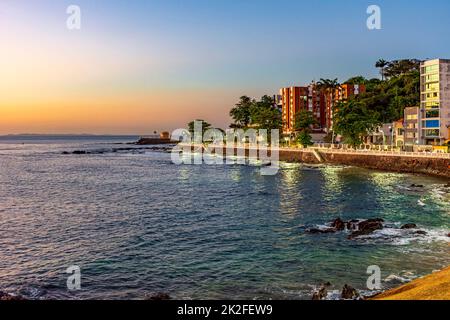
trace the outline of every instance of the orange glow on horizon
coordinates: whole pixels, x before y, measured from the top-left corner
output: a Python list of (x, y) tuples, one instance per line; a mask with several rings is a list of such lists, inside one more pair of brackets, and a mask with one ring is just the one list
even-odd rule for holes
[[(139, 93), (123, 95), (112, 94), (108, 97), (97, 96), (63, 97), (47, 97), (45, 103), (33, 96), (10, 102), (0, 101), (0, 134), (35, 133), (81, 133), (104, 134), (147, 134), (155, 130), (170, 130), (186, 126), (187, 122), (197, 118), (202, 118), (220, 127), (229, 125), (228, 110), (233, 104), (235, 95), (225, 91), (181, 90), (168, 91), (152, 92), (152, 94)], [(207, 108), (208, 101), (214, 101), (214, 107)]]

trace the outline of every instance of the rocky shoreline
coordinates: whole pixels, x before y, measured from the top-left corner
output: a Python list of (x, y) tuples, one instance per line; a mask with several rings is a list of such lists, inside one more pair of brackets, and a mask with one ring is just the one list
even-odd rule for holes
[[(342, 289), (340, 296), (340, 300), (388, 299), (395, 300), (399, 299), (414, 300), (441, 300), (443, 299), (450, 300), (450, 267), (439, 273), (434, 274), (419, 280), (415, 280), (407, 284), (394, 289), (385, 291), (374, 296), (362, 296), (356, 289), (351, 286), (346, 284)], [(384, 219), (377, 218), (362, 220), (357, 219), (345, 221), (340, 218), (336, 218), (324, 226), (318, 227), (313, 227), (306, 229), (306, 233), (313, 235), (324, 235), (345, 232), (348, 234), (347, 239), (353, 241), (374, 234), (377, 230), (382, 230), (386, 227)], [(420, 229), (415, 223), (407, 223), (398, 227), (398, 230), (406, 231), (409, 235), (426, 236), (427, 232)], [(326, 300), (328, 297), (328, 291), (332, 284), (328, 282), (321, 285), (318, 290), (313, 293), (312, 300)], [(450, 237), (450, 233), (445, 236)]]
[[(336, 233), (341, 231), (345, 231), (350, 232), (346, 239), (353, 240), (362, 236), (366, 236), (372, 234), (376, 231), (384, 229), (384, 219), (378, 218), (363, 220), (353, 219), (348, 221), (344, 221), (340, 218), (336, 218), (336, 219), (329, 223), (329, 226), (320, 228), (315, 227), (307, 229), (306, 232), (312, 234), (323, 234)], [(420, 235), (427, 235), (426, 231), (420, 230), (416, 224), (408, 223), (403, 225), (398, 229), (403, 230), (414, 230), (413, 234)]]

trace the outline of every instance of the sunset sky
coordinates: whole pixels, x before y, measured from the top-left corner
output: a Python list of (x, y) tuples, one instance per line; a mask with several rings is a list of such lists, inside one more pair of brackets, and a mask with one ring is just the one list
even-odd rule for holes
[[(377, 59), (420, 58), (450, 58), (450, 4), (449, 0), (421, 1), (392, 0), (378, 1), (349, 0), (345, 1), (318, 0), (314, 1), (288, 0), (163, 0), (159, 1), (91, 0), (86, 1), (2, 0), (0, 6), (0, 134), (21, 133), (85, 133), (108, 134), (145, 134), (157, 130), (170, 130), (181, 127), (194, 118), (203, 118), (219, 127), (227, 127), (230, 122), (228, 111), (241, 95), (259, 96), (276, 93), (280, 87), (305, 84), (314, 79), (338, 77), (342, 81), (354, 75), (379, 76), (374, 64)], [(382, 30), (370, 31), (366, 28), (367, 6), (374, 3), (382, 8)], [(71, 31), (66, 28), (66, 8), (71, 4), (79, 5), (82, 11), (81, 30)]]

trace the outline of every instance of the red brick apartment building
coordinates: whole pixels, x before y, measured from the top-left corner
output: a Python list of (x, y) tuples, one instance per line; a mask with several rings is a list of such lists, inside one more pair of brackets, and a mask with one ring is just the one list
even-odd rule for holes
[(350, 97), (365, 92), (365, 85), (359, 85), (344, 84), (335, 90), (327, 89), (322, 89), (314, 82), (309, 85), (301, 87), (290, 87), (280, 89), (281, 101), (281, 106), (283, 122), (283, 134), (290, 134), (294, 132), (295, 115), (302, 110), (307, 110), (313, 113), (317, 121), (317, 125), (313, 128), (315, 132), (329, 132), (332, 128), (333, 106), (340, 101), (345, 101)]

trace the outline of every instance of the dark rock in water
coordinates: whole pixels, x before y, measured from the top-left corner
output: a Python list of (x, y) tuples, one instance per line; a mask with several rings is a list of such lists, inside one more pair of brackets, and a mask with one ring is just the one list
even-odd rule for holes
[(345, 230), (345, 222), (339, 218), (338, 218), (334, 220), (331, 225), (332, 227), (339, 231), (341, 231)]
[(446, 236), (450, 237), (450, 233)]
[(312, 300), (322, 300), (326, 298), (328, 294), (328, 292), (326, 286), (322, 286), (318, 291), (313, 294)]
[(421, 235), (427, 235), (427, 232), (426, 232), (422, 230), (417, 230), (419, 231), (415, 231), (414, 234)]
[(70, 153), (66, 151), (62, 152), (63, 155), (69, 155)]
[(359, 220), (351, 220), (347, 222), (347, 229), (350, 230), (356, 230), (358, 227)]
[(14, 296), (4, 292), (0, 291), (0, 301), (21, 301), (26, 299), (20, 296)]
[(380, 221), (380, 219), (372, 219), (370, 220), (366, 220), (358, 223), (358, 229), (351, 234), (351, 235), (347, 238), (352, 239), (359, 236), (368, 235), (374, 232), (374, 231), (383, 229), (383, 225)]
[(408, 224), (406, 224), (401, 227), (401, 229), (416, 229), (417, 227), (417, 225), (412, 223)]
[(424, 188), (424, 185), (419, 185), (413, 184), (409, 187), (414, 188)]
[(146, 296), (146, 300), (160, 301), (165, 300), (171, 300), (171, 298), (169, 294), (165, 293), (155, 293), (157, 294), (153, 294)]
[(84, 155), (88, 153), (85, 151), (77, 150), (72, 152), (74, 153), (72, 154), (77, 155)]
[(308, 229), (307, 232), (313, 234), (320, 234), (335, 233), (337, 230), (333, 228), (322, 229), (314, 228), (310, 228), (312, 229)]
[(360, 296), (357, 290), (350, 286), (346, 284), (347, 285), (344, 285), (341, 295), (341, 298), (347, 300), (352, 300), (357, 298)]
[(142, 138), (134, 144), (139, 145), (159, 145), (176, 144), (180, 142), (178, 141), (174, 141), (170, 139), (166, 138)]

